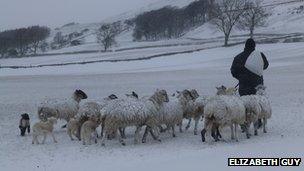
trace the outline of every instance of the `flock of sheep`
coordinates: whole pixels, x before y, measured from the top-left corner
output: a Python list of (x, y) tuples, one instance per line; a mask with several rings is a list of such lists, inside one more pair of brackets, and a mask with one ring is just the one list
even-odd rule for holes
[[(183, 119), (188, 119), (188, 123), (185, 129), (189, 129), (192, 119), (195, 121), (194, 134), (198, 134), (197, 128), (200, 120), (204, 119), (204, 129), (201, 131), (202, 141), (205, 142), (205, 135), (211, 135), (217, 142), (221, 136), (220, 131), (223, 127), (230, 126), (231, 130), (231, 138), (238, 141), (237, 134), (237, 130), (240, 125), (244, 133), (250, 138), (250, 127), (253, 122), (254, 134), (257, 135), (259, 126), (258, 120), (262, 120), (264, 133), (266, 133), (266, 124), (272, 113), (270, 102), (265, 92), (265, 87), (261, 85), (257, 86), (257, 95), (240, 96), (236, 95), (237, 88), (227, 88), (223, 86), (217, 88), (217, 95), (210, 97), (204, 96), (200, 96), (195, 89), (178, 92), (169, 97), (166, 90), (157, 90), (150, 96), (143, 97), (139, 98), (135, 92), (126, 95), (126, 97), (120, 98), (113, 94), (99, 101), (93, 101), (82, 103), (79, 102), (88, 96), (81, 90), (76, 90), (73, 94), (71, 98), (61, 100), (57, 99), (49, 99), (42, 103), (38, 108), (38, 114), (40, 121), (33, 126), (33, 143), (39, 144), (37, 136), (44, 135), (43, 144), (47, 134), (51, 134), (55, 143), (57, 142), (53, 133), (54, 124), (56, 124), (58, 119), (63, 119), (67, 121), (67, 132), (71, 140), (75, 137), (82, 141), (84, 145), (91, 144), (92, 139), (97, 143), (98, 136), (97, 129), (101, 125), (101, 144), (105, 145), (106, 141), (110, 139), (117, 138), (122, 145), (125, 145), (125, 129), (128, 127), (136, 127), (134, 138), (135, 145), (140, 142), (145, 143), (148, 135), (151, 134), (154, 140), (161, 141), (159, 136), (160, 132), (171, 131), (173, 137), (175, 137), (175, 127), (178, 126), (181, 133), (183, 130), (182, 125)], [(140, 136), (141, 128), (144, 128), (144, 135)]]

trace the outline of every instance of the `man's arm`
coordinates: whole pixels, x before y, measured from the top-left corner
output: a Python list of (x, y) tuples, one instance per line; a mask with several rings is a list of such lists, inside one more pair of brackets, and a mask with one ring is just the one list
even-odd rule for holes
[(234, 58), (231, 68), (231, 73), (234, 78), (239, 79), (240, 65), (239, 59), (238, 61), (237, 58)]
[(269, 64), (269, 63), (266, 57), (263, 53), (261, 53), (264, 63), (264, 70), (266, 70), (268, 68)]

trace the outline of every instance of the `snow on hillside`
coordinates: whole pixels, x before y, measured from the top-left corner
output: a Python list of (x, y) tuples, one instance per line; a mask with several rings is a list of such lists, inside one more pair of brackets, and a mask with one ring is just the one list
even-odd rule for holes
[[(172, 138), (167, 132), (161, 135), (162, 142), (155, 142), (150, 137), (147, 144), (133, 145), (133, 128), (127, 128), (127, 146), (123, 147), (116, 140), (108, 141), (106, 147), (102, 147), (98, 144), (84, 146), (78, 141), (70, 141), (64, 129), (59, 128), (65, 122), (61, 121), (56, 125), (55, 133), (58, 143), (54, 145), (49, 136), (45, 145), (31, 145), (31, 136), (20, 137), (18, 128), (19, 114), (26, 112), (30, 113), (32, 124), (37, 121), (37, 105), (46, 97), (68, 98), (75, 89), (81, 89), (87, 93), (90, 99), (100, 99), (110, 94), (114, 93), (120, 96), (135, 90), (140, 96), (148, 95), (158, 88), (164, 88), (170, 93), (187, 88), (196, 88), (201, 95), (214, 95), (216, 86), (222, 85), (233, 86), (237, 83), (231, 76), (229, 69), (234, 56), (243, 49), (243, 45), (226, 48), (217, 48), (194, 53), (170, 56), (141, 61), (109, 63), (102, 63), (56, 67), (47, 67), (27, 69), (1, 69), (0, 74), (0, 162), (1, 170), (22, 170), (26, 171), (41, 170), (111, 170), (143, 170), (150, 171), (173, 170), (177, 171), (192, 170), (244, 170), (244, 167), (232, 168), (227, 167), (227, 157), (303, 157), (304, 129), (303, 125), (304, 117), (304, 89), (303, 85), (304, 59), (304, 43), (297, 43), (283, 44), (275, 44), (259, 45), (258, 49), (264, 52), (270, 61), (270, 67), (265, 73), (265, 82), (268, 94), (271, 99), (273, 110), (273, 116), (268, 122), (268, 133), (264, 134), (261, 130), (259, 135), (247, 140), (245, 135), (239, 132), (240, 142), (234, 142), (230, 140), (229, 128), (223, 131), (224, 141), (202, 143), (199, 136), (193, 136), (193, 124), (190, 130), (183, 133), (177, 132), (177, 138)], [(246, 170), (303, 170), (304, 166), (302, 162), (300, 167), (257, 167), (251, 168), (246, 166)], [(202, 129), (202, 121), (198, 127)]]
[[(299, 33), (303, 33), (304, 30), (298, 29), (304, 27), (304, 2), (297, 2), (293, 3), (266, 7), (271, 13), (271, 14), (266, 23), (268, 24), (264, 27), (260, 27), (255, 30), (255, 34), (280, 34)], [(223, 33), (217, 30), (217, 28), (209, 23), (207, 23), (202, 26), (195, 29), (187, 33), (184, 37), (191, 38), (203, 38), (201, 39), (212, 38), (222, 36), (223, 38)], [(264, 5), (268, 5), (281, 3), (287, 1), (281, 0), (264, 0)], [(248, 31), (243, 31), (236, 29), (232, 30), (232, 35), (241, 35), (248, 34)]]
[[(56, 29), (52, 30), (51, 33), (50, 37), (48, 38), (48, 42), (52, 42), (54, 37), (56, 33), (61, 32), (63, 36), (64, 35), (68, 35), (75, 32), (80, 33), (87, 28), (88, 30), (84, 35), (79, 38), (83, 39), (85, 44), (90, 44), (94, 43), (96, 45), (95, 46), (94, 50), (98, 50), (99, 48), (97, 44), (96, 43), (96, 38), (95, 33), (98, 28), (104, 23), (112, 23), (118, 21), (124, 21), (128, 19), (131, 19), (144, 12), (153, 10), (161, 8), (165, 6), (169, 6), (183, 7), (196, 0), (160, 0), (139, 9), (134, 9), (133, 11), (129, 11), (121, 14), (117, 16), (111, 17), (98, 23), (87, 23), (83, 24), (79, 23), (71, 23)], [(118, 35), (117, 39), (118, 45), (119, 46), (132, 43), (133, 38), (132, 36), (133, 30), (129, 30), (121, 33), (121, 35)], [(72, 51), (69, 51), (69, 46), (62, 51), (67, 51), (71, 52)], [(49, 52), (51, 53), (55, 53), (59, 50), (53, 50)], [(75, 47), (71, 47), (72, 49)]]
[[(140, 9), (136, 9), (108, 19), (100, 23), (96, 23), (80, 24), (78, 23), (70, 25), (53, 30), (50, 37), (48, 40), (50, 43), (57, 32), (62, 32), (64, 36), (74, 32), (80, 33), (82, 30), (89, 29), (84, 35), (80, 37), (84, 42), (85, 44), (78, 46), (73, 47), (69, 46), (62, 49), (49, 51), (48, 53), (74, 52), (91, 50), (95, 51), (100, 50), (100, 46), (96, 42), (95, 31), (99, 28), (102, 23), (106, 22), (111, 23), (117, 21), (123, 21), (134, 17), (139, 14), (143, 12), (161, 8), (168, 5), (182, 7), (187, 5), (195, 0), (161, 0), (146, 6)], [(304, 33), (298, 28), (302, 28), (304, 24), (304, 13), (303, 9), (304, 2), (297, 2), (295, 3), (285, 4), (271, 7), (267, 7), (272, 13), (268, 20), (268, 25), (265, 27), (257, 28), (256, 33), (259, 34), (267, 34), (271, 35), (276, 34)], [(217, 30), (214, 26), (209, 23), (203, 25), (188, 32), (182, 37), (175, 41), (180, 41), (184, 39), (207, 39), (212, 38), (223, 37), (223, 34)], [(164, 42), (169, 43), (173, 41), (169, 40), (166, 40), (154, 42), (133, 42), (133, 36), (132, 38), (133, 31), (132, 29), (121, 32), (117, 37), (117, 45), (113, 48), (116, 49), (130, 47), (146, 46), (152, 44), (164, 44)], [(232, 32), (232, 36), (240, 35), (244, 35), (244, 39), (246, 39), (248, 32), (246, 31), (235, 30)], [(264, 0), (264, 4), (266, 5), (283, 2), (287, 2), (280, 0)], [(300, 37), (300, 38), (304, 38), (304, 36)], [(298, 38), (296, 35), (295, 38)]]

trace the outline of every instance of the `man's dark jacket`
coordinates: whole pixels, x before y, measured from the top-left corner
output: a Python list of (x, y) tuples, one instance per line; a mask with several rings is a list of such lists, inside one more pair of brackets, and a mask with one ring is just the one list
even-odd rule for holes
[[(262, 76), (259, 76), (245, 68), (245, 64), (247, 60), (250, 55), (255, 49), (255, 43), (250, 45), (249, 43), (249, 46), (246, 42), (246, 46), (243, 52), (236, 56), (231, 67), (231, 72), (233, 77), (239, 80), (239, 93), (241, 96), (246, 95), (256, 94), (256, 90), (255, 87), (259, 85), (264, 83), (263, 78)], [(261, 53), (264, 63), (264, 70), (268, 68), (269, 64), (267, 60), (267, 59), (263, 53)]]

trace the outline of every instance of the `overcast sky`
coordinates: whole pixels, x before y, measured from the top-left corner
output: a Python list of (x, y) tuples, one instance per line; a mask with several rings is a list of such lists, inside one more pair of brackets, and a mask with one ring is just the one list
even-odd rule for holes
[(104, 19), (126, 12), (130, 10), (137, 9), (146, 5), (153, 2), (155, 2), (158, 0), (0, 0), (0, 30), (10, 29), (20, 27), (32, 25), (45, 25), (53, 28), (71, 22), (77, 22), (81, 23), (96, 22), (102, 21)]

